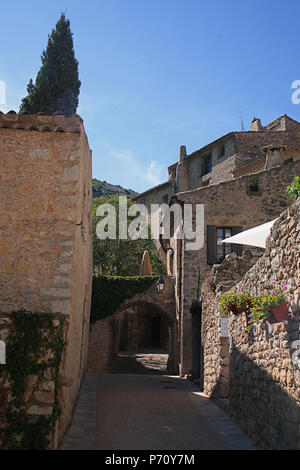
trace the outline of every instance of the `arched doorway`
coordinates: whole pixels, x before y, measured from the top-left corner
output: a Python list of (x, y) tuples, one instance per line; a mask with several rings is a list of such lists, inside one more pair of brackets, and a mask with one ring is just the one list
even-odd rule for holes
[(114, 337), (112, 341), (114, 345), (114, 353), (109, 371), (113, 373), (119, 372), (128, 373), (166, 373), (171, 369), (170, 362), (173, 348), (171, 347), (173, 331), (173, 327), (172, 322), (166, 313), (155, 305), (145, 302), (141, 302), (134, 305), (131, 305), (121, 311), (116, 313), (112, 321), (114, 326)]
[(141, 347), (147, 347), (151, 349), (165, 349), (167, 358), (167, 374), (178, 375), (178, 354), (177, 323), (174, 296), (174, 280), (166, 275), (164, 279), (165, 284), (163, 291), (158, 291), (156, 284), (150, 285), (148, 289), (124, 300), (113, 314), (93, 322), (90, 329), (88, 353), (88, 369), (97, 373), (109, 372), (112, 361), (117, 357), (121, 350), (137, 350)]

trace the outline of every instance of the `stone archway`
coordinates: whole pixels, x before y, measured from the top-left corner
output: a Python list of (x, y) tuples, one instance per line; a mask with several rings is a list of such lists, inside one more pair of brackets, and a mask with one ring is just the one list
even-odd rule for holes
[(167, 321), (169, 328), (169, 357), (167, 370), (169, 374), (178, 374), (178, 357), (177, 350), (178, 346), (177, 333), (177, 325), (174, 298), (174, 280), (169, 276), (164, 277), (165, 285), (164, 291), (159, 293), (154, 282), (146, 291), (137, 294), (130, 298), (123, 301), (114, 314), (107, 318), (99, 320), (91, 325), (89, 341), (88, 360), (88, 369), (97, 372), (107, 372), (112, 361), (116, 355), (118, 350), (118, 343), (116, 317), (121, 313), (133, 307), (141, 306), (150, 306), (163, 317)]

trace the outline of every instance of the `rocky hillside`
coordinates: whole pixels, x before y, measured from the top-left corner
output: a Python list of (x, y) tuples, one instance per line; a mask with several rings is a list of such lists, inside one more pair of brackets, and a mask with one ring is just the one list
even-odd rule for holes
[(130, 189), (126, 189), (119, 185), (114, 185), (94, 178), (92, 181), (93, 191), (93, 198), (105, 196), (116, 195), (127, 195), (128, 197), (132, 197), (138, 194), (138, 193)]

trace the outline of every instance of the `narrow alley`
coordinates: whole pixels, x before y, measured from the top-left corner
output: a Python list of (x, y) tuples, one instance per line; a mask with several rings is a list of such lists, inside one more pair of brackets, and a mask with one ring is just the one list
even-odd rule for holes
[(246, 437), (214, 403), (199, 392), (199, 388), (190, 381), (176, 376), (167, 375), (164, 371), (166, 354), (152, 352), (140, 352), (121, 355), (113, 365), (110, 373), (104, 374), (86, 373), (80, 392), (72, 423), (62, 443), (61, 450), (80, 450), (85, 449), (104, 450), (254, 450), (254, 447)]

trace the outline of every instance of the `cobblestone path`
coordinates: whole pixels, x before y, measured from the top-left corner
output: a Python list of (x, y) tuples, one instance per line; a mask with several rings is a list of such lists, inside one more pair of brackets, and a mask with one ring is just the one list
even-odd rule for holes
[[(109, 374), (95, 374), (87, 371), (80, 392), (72, 423), (61, 445), (61, 449), (66, 450), (94, 449), (105, 450), (250, 450), (255, 448), (247, 438), (213, 402), (199, 392), (199, 388), (189, 380), (165, 374), (166, 358), (163, 353), (149, 353), (131, 353), (120, 356)], [(127, 373), (118, 373), (125, 365)]]

